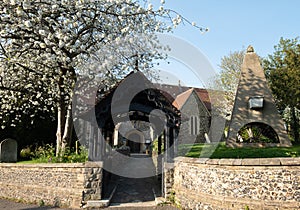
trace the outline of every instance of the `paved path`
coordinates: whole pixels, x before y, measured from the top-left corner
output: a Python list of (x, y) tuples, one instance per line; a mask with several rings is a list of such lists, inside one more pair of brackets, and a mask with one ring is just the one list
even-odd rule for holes
[(31, 204), (20, 203), (11, 201), (10, 200), (0, 199), (0, 210), (53, 210), (57, 209), (62, 210), (69, 210), (71, 209), (66, 209), (51, 207), (45, 206), (41, 207), (37, 205)]
[[(0, 199), (0, 210), (70, 210), (72, 209), (67, 209), (51, 207), (43, 206), (45, 207), (40, 207), (36, 205), (31, 204), (27, 204), (15, 202), (3, 199)], [(140, 206), (134, 207), (126, 207), (128, 206), (119, 207), (111, 206), (113, 207), (105, 208), (103, 209), (110, 210), (176, 210), (176, 208), (169, 206), (160, 206), (144, 207)]]
[(178, 210), (177, 208), (170, 206), (154, 206), (152, 207), (114, 207), (104, 208), (107, 210)]
[(155, 167), (152, 160), (149, 155), (141, 154), (131, 154), (131, 157), (127, 160), (118, 165), (119, 172), (122, 176), (113, 175), (113, 182), (118, 186), (111, 201), (111, 206), (117, 206), (126, 204), (130, 205), (134, 204), (146, 206), (152, 206), (152, 207), (156, 205), (155, 201), (154, 190), (157, 195), (159, 191), (159, 185), (156, 179), (153, 175), (155, 172)]

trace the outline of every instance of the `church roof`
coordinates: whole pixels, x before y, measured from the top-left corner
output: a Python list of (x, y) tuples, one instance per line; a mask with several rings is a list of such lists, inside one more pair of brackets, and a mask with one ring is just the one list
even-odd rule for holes
[(180, 110), (185, 103), (188, 99), (192, 93), (194, 89), (192, 88), (178, 95), (174, 101), (173, 102), (173, 106), (174, 106), (178, 109)]
[(173, 102), (173, 106), (180, 110), (182, 107), (186, 102), (190, 96), (193, 92), (197, 94), (198, 97), (203, 103), (209, 112), (210, 110), (211, 112), (211, 104), (209, 95), (207, 90), (199, 88), (191, 88), (186, 91), (178, 95), (174, 101)]
[[(210, 110), (211, 112), (211, 100), (209, 94), (207, 90), (203, 88), (190, 87), (177, 85), (161, 84), (154, 84), (155, 87), (169, 94), (169, 100), (173, 102), (176, 100), (178, 100), (177, 102), (172, 105), (176, 106), (178, 108), (177, 106), (181, 106), (180, 107), (183, 105), (190, 95), (190, 94), (192, 91), (192, 89), (196, 92), (199, 98), (204, 104), (209, 112)], [(178, 99), (176, 98), (179, 97)], [(175, 104), (178, 103), (177, 105)]]

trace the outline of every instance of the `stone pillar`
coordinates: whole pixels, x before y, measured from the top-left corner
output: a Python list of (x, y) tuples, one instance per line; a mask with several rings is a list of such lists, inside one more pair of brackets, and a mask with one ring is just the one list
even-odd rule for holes
[(102, 170), (103, 164), (103, 162), (89, 162), (85, 163), (85, 169), (83, 177), (84, 179), (84, 189), (82, 197), (82, 201), (84, 205), (88, 200), (101, 200), (102, 184), (103, 168)]
[(174, 178), (174, 163), (172, 163), (164, 162), (164, 168), (163, 185), (164, 196), (167, 200), (169, 198), (173, 190)]

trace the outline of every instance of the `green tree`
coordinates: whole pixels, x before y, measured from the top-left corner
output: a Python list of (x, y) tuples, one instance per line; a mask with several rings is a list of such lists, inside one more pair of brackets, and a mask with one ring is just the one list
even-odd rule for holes
[(230, 52), (229, 55), (224, 56), (221, 58), (221, 62), (219, 66), (221, 70), (214, 80), (214, 88), (220, 90), (225, 94), (221, 94), (225, 97), (224, 99), (220, 101), (222, 102), (219, 106), (221, 110), (222, 113), (228, 116), (231, 114), (234, 102), (236, 92), (239, 80), (242, 65), (245, 53), (245, 50), (242, 50), (238, 51)]
[[(265, 59), (263, 63), (266, 75), (271, 89), (273, 93), (279, 109), (283, 112), (288, 107), (290, 111), (290, 124), (291, 128), (293, 137), (295, 142), (299, 143), (299, 117), (297, 117), (297, 113), (300, 108), (300, 43), (298, 38), (292, 39), (285, 39), (281, 38), (278, 45), (274, 46), (275, 52), (271, 55), (270, 55)], [(286, 123), (289, 123), (287, 120)]]

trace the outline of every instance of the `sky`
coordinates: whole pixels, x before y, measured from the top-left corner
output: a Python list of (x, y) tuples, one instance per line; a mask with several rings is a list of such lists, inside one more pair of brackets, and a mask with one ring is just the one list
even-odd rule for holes
[[(209, 28), (209, 32), (202, 34), (195, 28), (190, 25), (185, 24), (180, 26), (174, 30), (173, 35), (188, 42), (201, 51), (211, 64), (215, 72), (220, 72), (219, 65), (223, 56), (229, 55), (230, 52), (246, 49), (251, 44), (259, 56), (264, 57), (274, 52), (274, 45), (278, 44), (281, 37), (286, 38), (295, 38), (300, 35), (300, 1), (298, 0), (212, 0), (166, 0), (165, 8), (169, 8), (174, 10), (190, 21), (194, 21), (200, 26)], [(202, 86), (197, 84), (197, 81), (193, 81), (193, 76), (187, 74), (188, 70), (184, 70), (181, 66), (182, 71), (180, 76), (178, 73), (177, 77), (183, 79), (188, 83), (195, 86)], [(163, 68), (172, 68), (182, 64), (174, 64), (170, 63), (169, 67), (164, 63)]]

